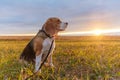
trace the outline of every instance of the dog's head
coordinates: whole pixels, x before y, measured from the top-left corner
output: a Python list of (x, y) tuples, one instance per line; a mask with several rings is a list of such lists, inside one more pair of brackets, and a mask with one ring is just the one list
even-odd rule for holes
[(53, 17), (54, 18), (49, 18), (45, 23), (43, 27), (47, 33), (53, 36), (55, 35), (60, 31), (64, 31), (67, 27), (68, 23), (66, 22), (62, 22), (59, 18)]

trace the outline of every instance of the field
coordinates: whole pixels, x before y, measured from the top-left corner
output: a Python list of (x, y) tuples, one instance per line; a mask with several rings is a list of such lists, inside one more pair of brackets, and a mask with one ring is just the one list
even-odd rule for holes
[[(42, 73), (40, 75), (42, 79), (43, 80), (120, 80), (120, 37), (109, 37), (97, 36), (99, 37), (91, 36), (83, 36), (81, 37), (58, 37), (56, 41), (56, 48), (53, 54), (53, 62), (55, 66), (55, 68), (44, 67), (43, 65), (42, 69)], [(12, 39), (13, 38), (8, 38), (8, 39), (4, 37), (5, 38), (0, 37), (0, 80), (21, 80), (21, 72), (24, 68), (26, 74), (29, 75), (31, 75), (33, 70), (33, 66), (31, 65), (27, 66), (26, 68), (18, 62), (20, 54), (25, 46), (29, 41), (30, 37), (26, 39), (21, 38), (19, 37)], [(33, 77), (35, 78), (30, 80), (36, 80), (36, 76)]]

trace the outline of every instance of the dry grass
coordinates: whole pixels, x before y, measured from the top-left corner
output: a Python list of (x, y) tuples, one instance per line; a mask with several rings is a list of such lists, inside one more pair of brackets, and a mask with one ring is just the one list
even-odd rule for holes
[[(83, 80), (120, 80), (120, 37), (88, 37), (82, 36), (84, 37), (61, 37), (57, 38), (56, 44), (56, 48), (53, 55), (53, 62), (56, 67), (55, 69), (43, 67), (42, 70), (41, 78), (44, 80), (78, 80), (76, 79)], [(13, 80), (21, 80), (21, 78), (20, 73), (23, 68), (23, 67), (18, 61), (19, 56), (25, 46), (29, 41), (30, 40), (1, 40), (0, 43), (1, 44), (0, 49), (0, 80), (6, 80), (4, 79)], [(33, 72), (30, 72), (33, 70), (33, 66), (29, 65), (31, 66), (27, 66), (25, 70), (28, 75), (29, 75)], [(35, 76), (33, 80), (36, 80)]]

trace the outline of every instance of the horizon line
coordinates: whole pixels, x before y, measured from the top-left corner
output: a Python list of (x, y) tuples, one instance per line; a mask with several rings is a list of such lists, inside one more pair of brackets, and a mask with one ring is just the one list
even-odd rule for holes
[[(116, 29), (106, 30), (97, 29), (95, 30), (89, 31), (85, 31), (71, 32), (62, 32), (58, 33), (58, 36), (80, 36), (84, 35), (82, 36), (86, 35), (91, 36), (96, 36), (94, 35), (98, 36), (96, 34), (97, 32), (101, 34), (99, 35), (116, 35), (116, 36), (120, 35), (120, 29)], [(0, 34), (0, 36), (34, 36), (37, 34), (33, 33), (23, 33), (25, 34), (21, 33), (22, 34), (18, 33), (20, 34)]]

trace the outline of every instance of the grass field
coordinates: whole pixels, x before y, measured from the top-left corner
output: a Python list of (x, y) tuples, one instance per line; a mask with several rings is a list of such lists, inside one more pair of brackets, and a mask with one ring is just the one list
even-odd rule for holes
[[(57, 38), (56, 43), (56, 48), (53, 55), (53, 62), (56, 68), (54, 68), (56, 69), (43, 67), (42, 70), (41, 76), (42, 80), (120, 80), (120, 37), (87, 37), (83, 36), (85, 37), (63, 37)], [(25, 46), (29, 41), (30, 40), (21, 40), (17, 39), (13, 40), (9, 39), (10, 40), (4, 39), (6, 40), (0, 40), (0, 80), (21, 80), (21, 76), (20, 73), (23, 69), (23, 65), (21, 65), (18, 61), (20, 54)], [(32, 74), (33, 68), (30, 64), (30, 66), (27, 66), (25, 70), (28, 75)], [(35, 76), (33, 80), (36, 80)]]

